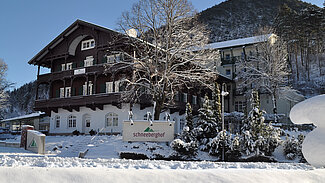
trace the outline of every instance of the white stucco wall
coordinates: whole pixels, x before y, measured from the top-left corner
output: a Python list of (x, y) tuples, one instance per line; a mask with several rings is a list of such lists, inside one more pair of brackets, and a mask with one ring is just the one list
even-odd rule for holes
[[(81, 107), (79, 112), (74, 110), (70, 112), (64, 109), (59, 108), (57, 113), (51, 111), (50, 124), (50, 132), (55, 134), (60, 133), (72, 133), (75, 129), (82, 133), (88, 133), (92, 129), (96, 131), (100, 131), (104, 133), (122, 133), (123, 127), (123, 121), (128, 120), (128, 115), (130, 108), (129, 104), (123, 103), (121, 109), (111, 105), (105, 105), (103, 110), (96, 109), (94, 112), (91, 108)], [(154, 107), (150, 107), (140, 110), (140, 105), (136, 104), (132, 107), (133, 115), (133, 120), (143, 120), (145, 115), (148, 111), (152, 113)], [(111, 112), (118, 114), (118, 126), (113, 126), (105, 127), (105, 116)], [(180, 119), (185, 119), (185, 114), (180, 116), (178, 112), (174, 112), (176, 113), (171, 114), (171, 120), (175, 121), (175, 133), (179, 133), (181, 131), (180, 126)], [(76, 127), (68, 127), (68, 117), (72, 115), (76, 116)], [(91, 123), (89, 128), (85, 127), (84, 119), (86, 115), (90, 116)], [(60, 127), (56, 129), (55, 118), (56, 116), (60, 116)], [(164, 120), (165, 112), (160, 114), (160, 120)]]

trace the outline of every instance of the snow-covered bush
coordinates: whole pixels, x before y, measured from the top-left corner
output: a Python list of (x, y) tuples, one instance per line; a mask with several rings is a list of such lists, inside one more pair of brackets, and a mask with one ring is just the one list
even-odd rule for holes
[(302, 157), (302, 145), (304, 138), (305, 137), (301, 134), (297, 137), (299, 138), (295, 138), (293, 135), (291, 138), (287, 136), (286, 135), (286, 139), (283, 144), (284, 149), (284, 153), (287, 159), (292, 160), (296, 158), (297, 157)]
[(195, 156), (197, 152), (198, 148), (197, 135), (199, 133), (197, 133), (199, 129), (194, 129), (192, 109), (190, 104), (188, 103), (186, 106), (186, 124), (178, 138), (171, 142), (170, 146), (177, 152), (182, 155), (193, 156)]
[(197, 142), (193, 141), (189, 142), (184, 142), (184, 141), (180, 139), (176, 139), (172, 141), (170, 145), (172, 148), (174, 150), (180, 154), (181, 155), (191, 156), (195, 156), (197, 154), (198, 146)]
[(219, 132), (216, 137), (215, 137), (208, 142), (207, 146), (206, 146), (208, 151), (210, 155), (217, 156), (221, 157), (223, 148), (228, 149), (224, 151), (226, 152), (229, 148), (230, 143), (231, 145), (231, 136), (228, 136), (227, 132), (225, 130), (220, 132)]

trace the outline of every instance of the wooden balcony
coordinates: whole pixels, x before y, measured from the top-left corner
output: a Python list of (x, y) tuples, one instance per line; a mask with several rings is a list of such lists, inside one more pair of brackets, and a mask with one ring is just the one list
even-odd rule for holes
[(75, 76), (79, 75), (83, 75), (91, 73), (97, 73), (99, 74), (104, 72), (104, 68), (103, 64), (99, 64), (101, 65), (97, 65), (81, 68), (77, 68), (70, 70), (62, 71), (58, 72), (46, 73), (48, 74), (39, 75), (37, 79), (38, 83), (43, 83), (58, 80)]
[(92, 110), (96, 110), (96, 108), (103, 110), (103, 105), (110, 104), (120, 107), (119, 104), (120, 106), (121, 93), (110, 93), (108, 94), (100, 94), (84, 96), (75, 96), (67, 98), (55, 98), (44, 100), (36, 100), (35, 103), (35, 110), (45, 112), (49, 114), (51, 111), (57, 112), (58, 108), (62, 108), (72, 112), (73, 109), (79, 112), (79, 108), (83, 106), (91, 108)]
[[(34, 110), (39, 111), (45, 112), (48, 116), (49, 115), (51, 111), (58, 112), (58, 108), (60, 108), (70, 111), (68, 112), (72, 112), (72, 110), (74, 110), (78, 112), (80, 111), (80, 107), (87, 107), (93, 110), (94, 110), (98, 109), (103, 110), (104, 105), (110, 104), (115, 106), (119, 108), (121, 108), (121, 106), (122, 102), (129, 102), (125, 100), (122, 101), (122, 97), (122, 93), (102, 93), (100, 94), (91, 95), (83, 96), (74, 96), (66, 98), (60, 98), (44, 99), (36, 100)], [(152, 102), (151, 101), (148, 97), (141, 97), (140, 100), (140, 104), (142, 108), (146, 107), (151, 106)]]

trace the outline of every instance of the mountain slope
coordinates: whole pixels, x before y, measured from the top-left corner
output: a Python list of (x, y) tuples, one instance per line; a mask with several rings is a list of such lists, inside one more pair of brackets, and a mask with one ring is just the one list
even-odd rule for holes
[(210, 37), (211, 42), (214, 42), (253, 36), (257, 32), (260, 27), (272, 26), (275, 18), (279, 11), (279, 7), (286, 4), (293, 10), (298, 12), (308, 7), (317, 7), (317, 6), (298, 0), (228, 0), (224, 2), (207, 9), (199, 13), (199, 18), (203, 23), (207, 24), (211, 32)]

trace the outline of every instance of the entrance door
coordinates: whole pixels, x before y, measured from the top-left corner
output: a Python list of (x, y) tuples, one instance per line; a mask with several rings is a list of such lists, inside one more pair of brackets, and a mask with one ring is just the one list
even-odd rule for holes
[(88, 134), (89, 134), (89, 132), (92, 128), (91, 119), (90, 115), (86, 114), (85, 116), (84, 114), (83, 123), (83, 133)]

